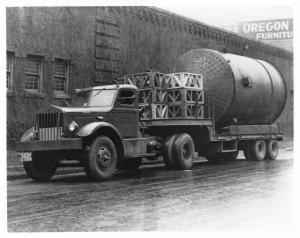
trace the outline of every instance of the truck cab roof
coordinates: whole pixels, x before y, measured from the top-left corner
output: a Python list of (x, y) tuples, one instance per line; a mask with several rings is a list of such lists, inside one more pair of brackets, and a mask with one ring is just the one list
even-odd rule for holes
[(129, 84), (117, 84), (115, 85), (110, 85), (98, 86), (92, 87), (81, 89), (75, 89), (76, 94), (77, 93), (84, 92), (92, 90), (106, 90), (123, 89), (130, 89), (137, 90), (137, 87), (133, 85)]

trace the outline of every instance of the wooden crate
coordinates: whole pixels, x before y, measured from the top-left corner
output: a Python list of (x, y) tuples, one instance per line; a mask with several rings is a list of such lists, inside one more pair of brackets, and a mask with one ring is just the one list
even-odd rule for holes
[(166, 74), (158, 72), (144, 72), (146, 73), (131, 74), (120, 77), (115, 79), (114, 82), (120, 84), (129, 84), (137, 86), (137, 88), (141, 89), (152, 88), (158, 88), (165, 89), (169, 88), (186, 87), (194, 88), (203, 89), (203, 79), (201, 74), (197, 74), (182, 72), (174, 73), (170, 74)]
[(156, 88), (160, 88), (162, 89), (168, 87), (166, 86), (166, 82), (165, 80), (166, 74), (158, 72), (147, 72), (143, 73), (133, 74), (128, 75), (115, 79), (115, 83), (124, 84), (129, 84), (134, 85), (139, 89)]
[(167, 100), (167, 91), (162, 89), (156, 88), (151, 88), (147, 89), (139, 89), (139, 102), (140, 104), (161, 103), (165, 103)]
[(167, 74), (165, 77), (165, 83), (168, 88), (185, 87), (196, 88), (203, 89), (203, 78), (201, 74), (196, 74), (181, 72), (177, 73)]
[(186, 103), (182, 103), (184, 104), (169, 104), (168, 107), (168, 118), (171, 119), (191, 119), (204, 118), (203, 107), (203, 105), (198, 105)]
[(140, 118), (141, 120), (158, 119), (164, 119), (168, 118), (168, 105), (164, 104), (157, 104), (151, 103), (153, 104), (141, 104), (139, 105), (140, 111)]
[(170, 103), (187, 103), (204, 104), (204, 90), (196, 88), (182, 87), (178, 88), (171, 88), (167, 90), (167, 102)]

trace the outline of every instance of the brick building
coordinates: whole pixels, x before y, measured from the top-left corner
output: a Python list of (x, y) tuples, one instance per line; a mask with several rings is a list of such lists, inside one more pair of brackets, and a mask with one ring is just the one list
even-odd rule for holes
[(113, 77), (124, 74), (140, 72), (150, 68), (164, 72), (173, 71), (173, 67), (178, 57), (189, 50), (197, 48), (209, 48), (266, 60), (275, 65), (281, 72), (287, 83), (288, 89), (288, 98), (286, 107), (280, 119), (282, 128), (287, 136), (292, 136), (293, 132), (293, 53), (268, 45), (216, 28), (159, 9), (147, 7), (47, 7), (31, 8), (24, 7), (22, 8), (7, 8), (7, 134), (8, 142), (12, 142), (22, 134), (24, 130), (33, 124), (35, 112), (47, 110), (49, 104), (64, 105), (64, 100), (69, 100), (73, 89), (102, 84), (107, 84), (112, 82)]

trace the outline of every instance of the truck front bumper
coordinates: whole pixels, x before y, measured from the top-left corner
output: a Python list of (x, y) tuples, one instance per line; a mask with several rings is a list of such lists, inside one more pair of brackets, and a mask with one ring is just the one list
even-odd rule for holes
[(41, 151), (62, 150), (71, 150), (82, 149), (82, 139), (80, 138), (76, 138), (72, 139), (65, 139), (46, 141), (32, 141), (20, 142), (16, 142), (15, 146), (15, 150), (18, 152), (24, 152)]

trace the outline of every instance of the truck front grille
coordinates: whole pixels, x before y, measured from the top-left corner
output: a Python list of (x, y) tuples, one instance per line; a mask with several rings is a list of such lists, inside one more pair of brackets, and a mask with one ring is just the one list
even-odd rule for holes
[(38, 139), (42, 141), (52, 140), (56, 140), (60, 139), (62, 134), (63, 118), (63, 114), (58, 112), (51, 112), (49, 113), (41, 113), (37, 114), (36, 123), (37, 130), (38, 134)]

